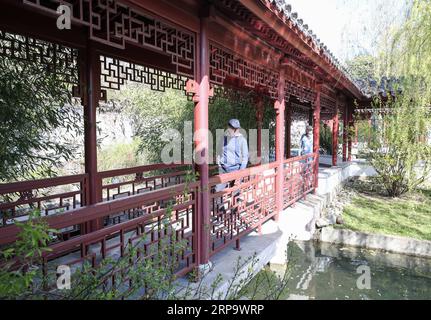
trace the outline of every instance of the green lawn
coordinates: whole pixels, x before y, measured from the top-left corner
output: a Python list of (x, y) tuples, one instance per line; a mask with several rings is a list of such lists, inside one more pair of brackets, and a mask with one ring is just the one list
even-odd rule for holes
[(383, 197), (371, 192), (360, 192), (353, 197), (352, 201), (348, 206), (344, 208), (343, 217), (346, 224), (340, 227), (356, 231), (409, 237), (424, 240), (431, 240), (431, 190), (426, 190), (409, 195), (396, 199), (392, 199)]

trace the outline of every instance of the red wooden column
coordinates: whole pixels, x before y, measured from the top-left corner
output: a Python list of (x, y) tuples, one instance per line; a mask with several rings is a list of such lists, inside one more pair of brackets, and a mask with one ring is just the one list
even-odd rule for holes
[(352, 133), (354, 129), (353, 109), (353, 108), (354, 107), (350, 108), (349, 107), (348, 118), (348, 127), (349, 125), (348, 132), (348, 161), (352, 161), (352, 143), (353, 137)]
[(348, 107), (346, 103), (343, 114), (343, 146), (342, 144), (343, 152), (343, 162), (346, 162), (347, 160), (347, 149), (348, 131)]
[(263, 122), (264, 104), (263, 100), (262, 95), (258, 94), (256, 97), (255, 101), (256, 113), (257, 133), (257, 153), (258, 163), (261, 164), (262, 162), (262, 130)]
[(275, 216), (275, 220), (278, 221), (280, 213), (283, 211), (283, 195), (284, 173), (284, 136), (285, 132), (284, 128), (285, 114), (285, 71), (283, 67), (281, 67), (279, 79), (278, 84), (278, 98), (275, 102), (274, 106), (276, 111), (276, 159), (277, 165), (276, 188), (276, 199), (277, 215)]
[(309, 117), (308, 124), (309, 126), (313, 126), (313, 124), (314, 118), (313, 120), (314, 115), (314, 111), (311, 105), (309, 112)]
[(339, 126), (339, 106), (338, 97), (337, 95), (335, 107), (335, 112), (334, 114), (332, 124), (333, 122), (332, 137), (332, 164), (333, 166), (337, 166), (338, 156), (338, 146)]
[(208, 116), (209, 94), (210, 89), (209, 84), (209, 64), (210, 58), (209, 51), (208, 24), (209, 8), (205, 7), (201, 13), (200, 24), (200, 29), (198, 47), (198, 53), (199, 61), (197, 71), (197, 93), (194, 98), (195, 103), (194, 116), (194, 121), (195, 125), (194, 129), (195, 143), (195, 159), (200, 181), (200, 190), (198, 198), (198, 211), (196, 216), (197, 222), (197, 242), (198, 247), (197, 254), (197, 260), (199, 265), (206, 265), (209, 261), (210, 235), (210, 218), (209, 195), (209, 155), (208, 126)]
[(314, 165), (314, 181), (315, 191), (317, 190), (318, 186), (319, 161), (320, 136), (320, 123), (321, 101), (321, 84), (316, 84), (316, 98), (315, 102), (313, 118), (314, 122), (313, 133), (313, 151), (316, 156), (316, 161)]
[(286, 110), (285, 115), (286, 113), (285, 126), (286, 126), (285, 131), (285, 149), (286, 159), (292, 158), (291, 157), (291, 134), (292, 114), (292, 108), (291, 101), (289, 101), (286, 106)]
[[(100, 182), (97, 175), (97, 109), (101, 95), (100, 90), (100, 56), (92, 47), (90, 42), (86, 50), (80, 50), (80, 66), (83, 95), (84, 117), (84, 138), (85, 160), (85, 172), (89, 175), (87, 187), (88, 187), (88, 199), (86, 199), (85, 205), (90, 205), (102, 201), (102, 192)], [(95, 220), (85, 226), (84, 232), (96, 231), (103, 226), (101, 220)]]

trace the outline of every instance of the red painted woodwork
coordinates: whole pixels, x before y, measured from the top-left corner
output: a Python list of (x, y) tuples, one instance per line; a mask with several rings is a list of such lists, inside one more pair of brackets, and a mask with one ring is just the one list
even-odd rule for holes
[[(2, 227), (13, 223), (13, 219), (26, 220), (30, 211), (34, 209), (40, 209), (42, 216), (47, 216), (75, 209), (88, 204), (89, 193), (88, 182), (88, 173), (83, 175), (69, 176), (40, 180), (19, 182), (4, 184), (0, 184), (0, 196), (4, 199), (9, 199), (9, 201), (0, 202), (0, 210), (2, 218), (1, 223)], [(59, 191), (66, 188), (71, 191)]]
[(134, 195), (165, 188), (171, 186), (185, 183), (186, 176), (191, 168), (187, 165), (175, 165), (158, 164), (129, 168), (99, 172), (98, 175), (99, 182), (102, 187), (102, 197), (103, 201), (107, 201), (117, 199), (123, 197)]
[[(167, 54), (171, 57), (171, 62), (176, 68), (176, 73), (182, 75), (192, 77), (194, 73), (195, 35), (191, 32), (165, 22), (160, 19), (155, 19), (141, 8), (137, 8), (129, 6), (124, 2), (120, 0), (107, 4), (100, 2), (89, 6), (88, 0), (82, 0), (76, 1), (60, 1), (70, 6), (73, 14), (73, 23), (77, 25), (88, 27), (90, 40), (111, 46), (115, 48), (125, 49), (127, 44), (132, 44)], [(57, 6), (48, 4), (39, 0), (23, 0), (24, 4), (49, 13), (55, 16), (56, 12)], [(111, 33), (110, 30), (116, 30)]]
[(139, 64), (105, 56), (100, 57), (101, 64), (101, 88), (109, 90), (121, 90), (127, 83), (134, 82), (144, 84), (154, 91), (164, 92), (168, 89), (172, 89), (184, 91), (186, 94), (186, 84), (189, 79), (188, 77)]
[(257, 135), (257, 155), (258, 163), (261, 163), (262, 157), (262, 130), (264, 111), (264, 103), (263, 98), (261, 95), (257, 95), (254, 100), (255, 104), (256, 112)]
[[(90, 45), (86, 52), (81, 50), (82, 55), (86, 54), (87, 59), (79, 61), (82, 62), (81, 70), (86, 70), (82, 78), (84, 90), (83, 106), (84, 108), (84, 123), (85, 171), (89, 176), (89, 195), (88, 204), (94, 204), (101, 201), (101, 186), (97, 178), (97, 110), (99, 103), (100, 95), (100, 60), (99, 55)], [(86, 227), (89, 230), (94, 231), (100, 228), (102, 223), (101, 221), (92, 221), (91, 224)]]
[[(276, 200), (276, 184), (278, 163), (272, 163), (272, 164), (256, 167), (232, 173), (212, 177), (209, 182), (209, 187), (211, 191), (210, 197), (211, 219), (210, 229), (211, 239), (211, 255), (216, 253), (235, 242), (239, 241), (240, 238), (260, 227), (263, 223), (277, 215)], [(220, 184), (226, 184), (226, 188), (220, 192), (216, 192), (215, 187)]]
[(335, 113), (333, 117), (332, 124), (333, 128), (332, 129), (332, 164), (333, 166), (337, 166), (338, 156), (338, 148), (339, 140), (338, 142), (339, 130), (339, 106), (338, 97), (336, 100), (335, 111)]
[(285, 209), (297, 202), (299, 200), (303, 198), (308, 194), (314, 191), (316, 187), (314, 178), (316, 171), (315, 173), (317, 154), (307, 155), (288, 159), (284, 161), (284, 171), (283, 194), (283, 204)]
[(314, 106), (313, 121), (314, 124), (313, 129), (313, 153), (315, 154), (314, 171), (314, 186), (316, 190), (318, 186), (319, 159), (320, 139), (320, 116), (321, 106), (320, 102), (321, 94), (321, 86), (319, 83), (316, 87), (316, 98)]
[(352, 144), (354, 127), (353, 108), (349, 108), (348, 117), (348, 128), (349, 131), (348, 136), (348, 161), (352, 161)]
[[(59, 230), (87, 224), (92, 221), (108, 220), (113, 216), (120, 214), (128, 216), (128, 219), (123, 220), (118, 223), (110, 224), (104, 228), (84, 235), (59, 240), (50, 246), (52, 251), (44, 253), (44, 269), (50, 264), (50, 272), (56, 272), (56, 266), (60, 264), (79, 266), (86, 261), (90, 262), (94, 268), (105, 257), (127, 254), (128, 248), (140, 239), (144, 239), (144, 243), (138, 249), (139, 254), (144, 258), (150, 258), (157, 246), (166, 238), (180, 242), (185, 242), (185, 249), (177, 257), (180, 264), (176, 272), (180, 275), (192, 270), (196, 263), (196, 246), (198, 241), (196, 237), (196, 202), (199, 183), (188, 183), (187, 187), (183, 184), (129, 197), (96, 204), (74, 210), (66, 214), (53, 216), (45, 218), (50, 227)], [(0, 245), (15, 241), (19, 228), (13, 225), (1, 229), (0, 236)], [(172, 204), (172, 212), (168, 217), (166, 208), (168, 203)], [(176, 237), (171, 237), (175, 231)]]
[(285, 116), (286, 114), (285, 125), (285, 158), (287, 159), (291, 158), (291, 134), (292, 114), (292, 104), (290, 100), (289, 100), (287, 104), (286, 109)]
[(279, 76), (277, 71), (266, 68), (265, 65), (260, 65), (235, 54), (229, 50), (212, 43), (210, 45), (210, 50), (211, 54), (209, 58), (210, 64), (210, 78), (211, 84), (223, 86), (227, 78), (233, 78), (239, 81), (242, 86), (249, 89), (266, 89), (272, 98), (277, 98), (277, 85)]
[(275, 102), (274, 106), (276, 111), (276, 161), (278, 165), (277, 169), (276, 186), (276, 201), (277, 213), (274, 220), (278, 221), (279, 216), (283, 210), (283, 173), (284, 151), (284, 140), (285, 130), (284, 126), (285, 116), (285, 73), (283, 69), (280, 72), (278, 84), (278, 98)]
[(200, 182), (199, 205), (199, 211), (197, 224), (198, 228), (199, 249), (198, 262), (200, 265), (209, 263), (210, 232), (208, 227), (210, 224), (209, 191), (208, 183), (209, 177), (209, 160), (208, 121), (208, 112), (210, 89), (210, 68), (209, 64), (210, 58), (210, 46), (208, 36), (208, 17), (204, 12), (200, 22), (199, 51), (199, 64), (197, 81), (199, 85), (198, 97), (195, 96), (195, 109), (194, 113), (195, 125), (194, 131), (195, 137), (196, 159)]
[(343, 143), (342, 148), (343, 158), (343, 162), (346, 162), (347, 160), (347, 149), (348, 131), (348, 108), (347, 104), (346, 104), (343, 111)]

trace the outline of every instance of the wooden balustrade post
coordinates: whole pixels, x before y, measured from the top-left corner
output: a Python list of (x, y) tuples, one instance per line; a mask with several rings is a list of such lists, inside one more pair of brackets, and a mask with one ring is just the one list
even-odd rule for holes
[(352, 161), (352, 149), (353, 133), (352, 135), (354, 128), (353, 109), (353, 106), (352, 108), (349, 108), (348, 117), (348, 159), (347, 159), (349, 162)]
[(347, 149), (348, 131), (348, 107), (346, 103), (343, 114), (343, 143), (342, 148), (343, 158), (343, 162), (346, 162), (347, 160)]
[(208, 265), (210, 256), (210, 231), (211, 223), (210, 219), (209, 186), (209, 157), (208, 124), (208, 109), (210, 92), (209, 77), (209, 63), (210, 59), (208, 34), (209, 12), (210, 8), (204, 4), (200, 14), (200, 29), (198, 45), (198, 55), (199, 63), (197, 63), (196, 82), (198, 87), (194, 97), (195, 104), (194, 115), (194, 119), (195, 125), (194, 130), (195, 148), (195, 159), (200, 181), (200, 188), (198, 198), (199, 203), (195, 218), (197, 219), (196, 228), (197, 226), (197, 237), (198, 241), (197, 256), (198, 265), (203, 266)]
[(319, 82), (316, 86), (316, 97), (313, 116), (314, 121), (313, 132), (313, 153), (316, 155), (315, 160), (313, 173), (314, 175), (314, 189), (316, 193), (318, 186), (319, 161), (320, 138), (320, 123), (321, 101), (321, 85)]
[(333, 120), (332, 141), (332, 166), (337, 166), (338, 156), (338, 146), (339, 126), (339, 100), (338, 102), (339, 97), (337, 96), (336, 100), (334, 116), (333, 115)]
[(308, 124), (309, 126), (313, 126), (314, 124), (313, 125), (314, 119), (313, 120), (314, 115), (314, 112), (312, 107), (311, 107), (308, 113)]
[[(85, 171), (88, 175), (88, 196), (85, 205), (90, 205), (102, 201), (102, 192), (100, 183), (98, 179), (97, 166), (97, 109), (101, 95), (100, 90), (100, 56), (93, 48), (90, 41), (86, 49), (81, 49), (79, 55), (81, 82), (82, 103), (84, 108), (84, 138), (85, 160)], [(95, 231), (101, 228), (103, 221), (99, 219), (91, 222), (84, 226), (84, 232), (88, 232)]]
[(285, 130), (284, 126), (285, 116), (285, 71), (283, 67), (281, 67), (278, 84), (278, 98), (275, 102), (274, 106), (276, 110), (276, 159), (277, 165), (276, 188), (276, 201), (277, 213), (275, 216), (275, 221), (278, 221), (280, 213), (283, 211), (283, 201), (284, 167), (284, 138)]
[(256, 161), (260, 164), (262, 164), (262, 132), (263, 120), (264, 106), (264, 102), (262, 97), (259, 93), (256, 97), (255, 101), (256, 113), (257, 133), (257, 157), (258, 161)]
[(286, 159), (292, 158), (291, 157), (291, 135), (292, 115), (292, 107), (291, 100), (287, 102), (286, 110), (285, 115), (286, 113), (285, 126), (285, 149)]

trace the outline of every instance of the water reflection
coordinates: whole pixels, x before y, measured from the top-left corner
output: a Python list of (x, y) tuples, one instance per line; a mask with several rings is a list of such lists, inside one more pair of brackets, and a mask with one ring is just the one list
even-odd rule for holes
[[(290, 265), (290, 277), (288, 287), (281, 297), (285, 299), (352, 300), (364, 300), (368, 299), (377, 300), (390, 300), (412, 299), (431, 300), (431, 259), (419, 258), (397, 254), (346, 247), (342, 247), (330, 244), (319, 244), (311, 242), (298, 242), (290, 245), (289, 249)], [(370, 289), (358, 289), (358, 279), (362, 276), (368, 276), (362, 271), (358, 272), (358, 267), (362, 270), (369, 270), (370, 280)], [(283, 276), (286, 270), (286, 266), (271, 265), (269, 269), (279, 276)], [(274, 277), (272, 281), (278, 281)]]

